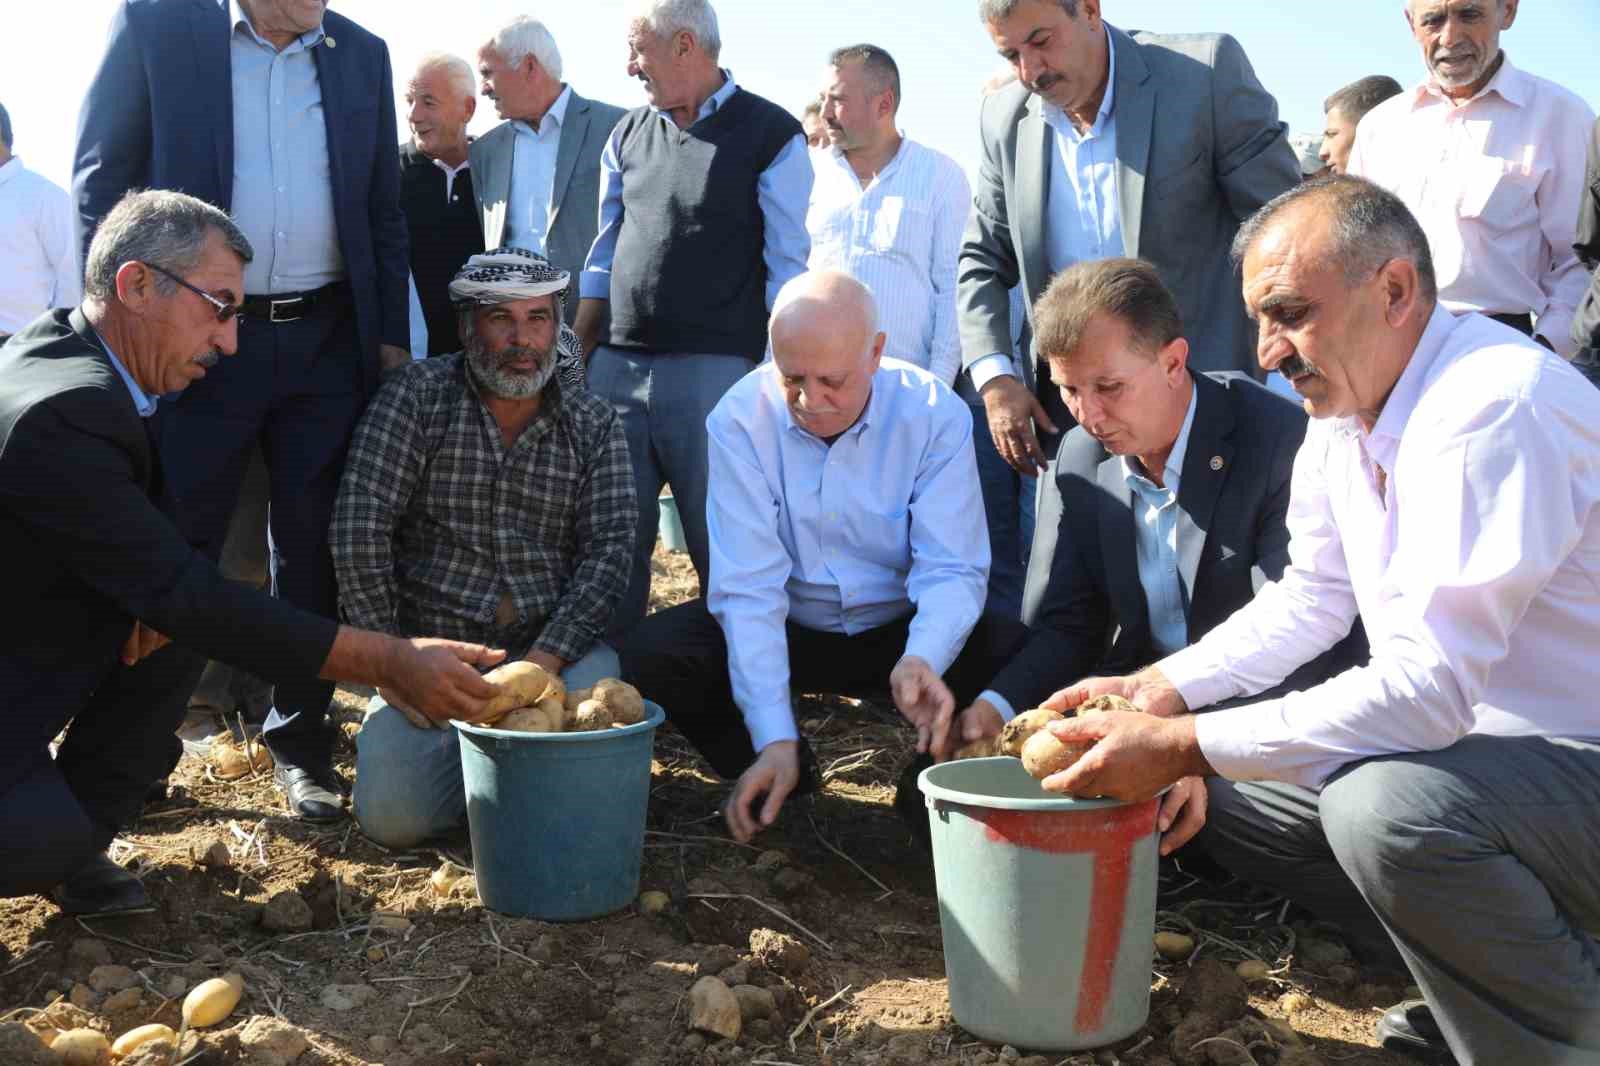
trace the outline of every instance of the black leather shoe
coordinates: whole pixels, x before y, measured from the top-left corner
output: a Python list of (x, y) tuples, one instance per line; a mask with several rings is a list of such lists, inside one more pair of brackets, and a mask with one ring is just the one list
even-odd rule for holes
[(1383, 1048), (1435, 1063), (1452, 1064), (1456, 1062), (1433, 1017), (1430, 1008), (1424, 1000), (1409, 1000), (1388, 1009), (1376, 1025), (1376, 1037)]
[(142, 909), (150, 905), (143, 883), (102, 853), (53, 889), (51, 895), (65, 913), (76, 915), (106, 915)]
[(346, 815), (337, 778), (331, 770), (319, 773), (298, 767), (279, 765), (274, 772), (274, 783), (284, 792), (290, 812), (293, 816), (309, 822), (323, 823), (341, 821)]

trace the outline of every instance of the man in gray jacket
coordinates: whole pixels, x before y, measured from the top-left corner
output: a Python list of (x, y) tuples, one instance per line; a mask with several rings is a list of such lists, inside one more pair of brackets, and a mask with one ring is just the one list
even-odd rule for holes
[[(478, 67), (483, 96), (491, 99), (504, 122), (473, 142), (468, 152), (473, 184), (482, 219), (484, 247), (515, 246), (545, 257), (556, 268), (576, 279), (597, 233), (601, 150), (624, 110), (579, 96), (562, 79), (562, 59), (554, 39), (547, 28), (535, 18), (520, 16), (503, 27), (478, 52)], [(571, 326), (579, 299), (574, 282), (565, 295), (566, 321)]]
[(1130, 255), (1153, 263), (1176, 298), (1192, 345), (1191, 367), (1200, 371), (1245, 370), (1259, 377), (1253, 361), (1253, 332), (1245, 314), (1227, 252), (1241, 221), (1266, 201), (1300, 182), (1299, 169), (1272, 97), (1262, 88), (1237, 41), (1225, 35), (1165, 36), (1123, 32), (1103, 22), (1100, 0), (979, 0), (979, 14), (1000, 55), (1017, 71), (1018, 81), (986, 98), (981, 117), (982, 157), (958, 278), (964, 364), (982, 397), (996, 447), (1014, 468), (1029, 474), (1047, 466), (1035, 427), (1049, 434), (1058, 428), (1040, 399), (1050, 391), (1029, 353), (1012, 353), (1008, 290), (1021, 281), (1030, 308), (1055, 272), (1074, 262)]

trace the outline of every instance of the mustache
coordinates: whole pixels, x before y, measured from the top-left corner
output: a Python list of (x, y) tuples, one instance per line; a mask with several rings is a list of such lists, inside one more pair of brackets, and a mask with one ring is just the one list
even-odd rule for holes
[(194, 362), (205, 368), (211, 368), (215, 366), (220, 362), (221, 354), (219, 350), (213, 349), (196, 357)]
[(1307, 375), (1314, 376), (1320, 376), (1314, 368), (1299, 355), (1291, 355), (1283, 360), (1276, 369), (1285, 378), (1290, 380)]
[(1029, 91), (1038, 94), (1051, 88), (1062, 80), (1062, 76), (1058, 74), (1046, 74), (1032, 82), (1025, 83)]

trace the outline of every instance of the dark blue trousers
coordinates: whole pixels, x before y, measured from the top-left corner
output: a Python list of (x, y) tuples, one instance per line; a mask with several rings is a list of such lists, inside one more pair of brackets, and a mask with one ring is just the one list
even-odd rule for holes
[[(321, 305), (307, 318), (281, 324), (250, 318), (240, 322), (239, 350), (179, 396), (166, 414), (161, 450), (172, 507), (190, 541), (214, 560), (219, 559), (252, 450), (259, 441), (268, 471), (273, 592), (297, 606), (329, 618), (337, 618), (337, 590), (328, 541), (328, 529), (348, 444), (369, 395), (352, 308)], [(326, 719), (333, 683), (310, 677), (278, 686), (262, 737), (278, 762), (296, 766), (324, 766), (332, 756), (333, 732)]]

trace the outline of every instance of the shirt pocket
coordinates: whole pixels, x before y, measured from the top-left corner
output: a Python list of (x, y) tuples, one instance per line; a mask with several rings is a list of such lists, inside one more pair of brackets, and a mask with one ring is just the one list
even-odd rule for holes
[(1460, 162), (1462, 169), (1460, 190), (1456, 206), (1460, 217), (1474, 219), (1508, 230), (1519, 228), (1538, 216), (1534, 198), (1539, 178), (1531, 167), (1498, 157), (1480, 157)]
[(925, 262), (929, 253), (928, 245), (931, 240), (928, 205), (901, 196), (885, 197), (874, 212), (866, 236), (866, 243), (873, 252), (883, 255), (893, 254), (910, 258), (916, 262)]

